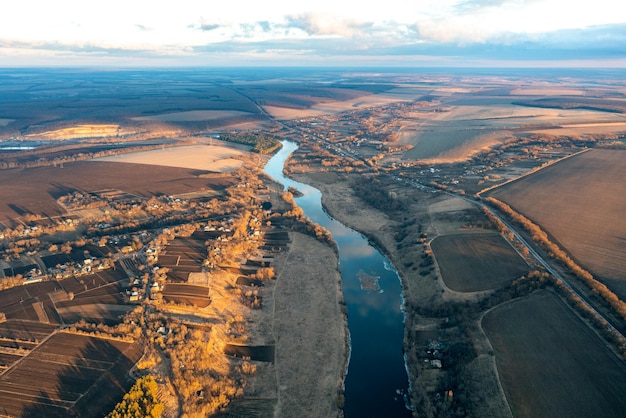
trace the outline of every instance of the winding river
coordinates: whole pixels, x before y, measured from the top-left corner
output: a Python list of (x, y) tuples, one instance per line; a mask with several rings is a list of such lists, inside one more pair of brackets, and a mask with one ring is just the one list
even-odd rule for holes
[(332, 218), (322, 208), (320, 191), (308, 185), (291, 180), (283, 175), (284, 162), (299, 147), (293, 142), (283, 141), (283, 148), (270, 159), (265, 168), (266, 173), (285, 187), (294, 187), (304, 195), (294, 199), (309, 219), (330, 231), (339, 251), (339, 268), (342, 279), (344, 297), (348, 311), (348, 326), (350, 337), (350, 358), (345, 383), (345, 417), (410, 417), (411, 413), (405, 405), (405, 398), (408, 388), (408, 381), (403, 350), (404, 315), (401, 309), (402, 301), (402, 289), (399, 277), (389, 261), (359, 233), (349, 228)]

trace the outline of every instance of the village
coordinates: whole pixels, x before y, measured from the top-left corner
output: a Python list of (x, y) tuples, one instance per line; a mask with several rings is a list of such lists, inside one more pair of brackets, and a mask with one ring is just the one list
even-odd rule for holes
[[(31, 351), (41, 340), (15, 336), (15, 326), (31, 334), (34, 324), (44, 324), (52, 335), (67, 334), (113, 338), (131, 344), (147, 344), (143, 352), (134, 354), (135, 377), (149, 373), (157, 378), (166, 410), (186, 410), (190, 413), (212, 413), (228, 405), (236, 397), (242, 397), (246, 382), (253, 379), (258, 364), (274, 364), (273, 338), (256, 330), (254, 310), (265, 316), (271, 311), (271, 303), (267, 305), (276, 277), (274, 262), (291, 245), (290, 231), (299, 231), (328, 241), (328, 237), (297, 211), (291, 193), (256, 172), (256, 165), (243, 168), (228, 177), (225, 188), (181, 195), (164, 194), (147, 197), (118, 189), (78, 190), (59, 197), (56, 202), (65, 212), (62, 216), (52, 217), (28, 215), (2, 230), (0, 270), (0, 336), (6, 340), (0, 347), (0, 370), (11, 381), (13, 366), (19, 359), (28, 368)], [(205, 354), (187, 359), (192, 374), (185, 374), (183, 366), (175, 367), (172, 361), (201, 341), (210, 342), (201, 348)], [(49, 401), (66, 400), (74, 412), (86, 407), (65, 394), (74, 390), (67, 386)], [(121, 371), (111, 379), (120, 380), (129, 370)], [(228, 387), (210, 389), (220, 381)], [(26, 345), (31, 348), (23, 351), (12, 347)], [(79, 360), (70, 356), (68, 366)], [(55, 384), (57, 372), (48, 383)]]

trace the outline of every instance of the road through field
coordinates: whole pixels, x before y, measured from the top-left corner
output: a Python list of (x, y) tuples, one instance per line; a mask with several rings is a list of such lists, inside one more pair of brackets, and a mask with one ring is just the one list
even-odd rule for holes
[(539, 254), (521, 235), (513, 226), (512, 224), (505, 219), (496, 211), (482, 202), (471, 199), (467, 197), (448, 192), (450, 196), (460, 197), (483, 208), (488, 208), (492, 214), (498, 218), (509, 230), (515, 237), (546, 270), (558, 280), (574, 295), (580, 299), (580, 300), (596, 319), (607, 324), (607, 327), (612, 334), (619, 338), (622, 342), (626, 341), (624, 334), (617, 329), (611, 322), (599, 312), (586, 300), (584, 296), (574, 289), (570, 283)]
[[(606, 323), (607, 330), (617, 338), (622, 343), (626, 343), (626, 338), (622, 332), (616, 328), (614, 324), (597, 310), (594, 307), (591, 303), (568, 282), (566, 278), (562, 275), (545, 260), (528, 241), (526, 241), (510, 222), (503, 218), (501, 214), (481, 201), (470, 198), (466, 196), (448, 191), (445, 191), (446, 194), (463, 199), (473, 205), (477, 205), (482, 208), (488, 208), (491, 213), (504, 224), (521, 244), (528, 250), (530, 255), (552, 275), (564, 285), (571, 293), (577, 297), (586, 308), (598, 321)], [(416, 180), (405, 179), (398, 177), (397, 179), (403, 181), (411, 187), (417, 187), (433, 191), (442, 192), (440, 190), (428, 185), (423, 184)]]

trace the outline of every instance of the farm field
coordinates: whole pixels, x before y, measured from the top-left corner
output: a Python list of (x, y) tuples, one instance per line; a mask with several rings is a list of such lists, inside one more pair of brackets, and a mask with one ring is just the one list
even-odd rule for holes
[(166, 301), (182, 304), (187, 304), (202, 308), (207, 307), (211, 301), (209, 294), (209, 288), (205, 286), (182, 283), (167, 283), (162, 291), (163, 297)]
[(90, 411), (90, 416), (101, 416), (110, 410), (130, 386), (127, 374), (130, 367), (139, 359), (141, 352), (139, 344), (65, 333), (57, 333), (17, 364), (5, 371), (0, 377), (0, 415), (31, 417), (44, 416), (48, 417), (65, 416), (76, 414), (83, 415), (85, 411)]
[(498, 234), (455, 234), (439, 236), (430, 243), (440, 269), (442, 277), (447, 287), (454, 291), (465, 292), (483, 291), (500, 287), (528, 272), (528, 266), (509, 244)]
[(263, 108), (271, 115), (277, 119), (282, 120), (288, 120), (301, 118), (305, 118), (342, 112), (362, 107), (375, 106), (379, 106), (403, 100), (413, 100), (420, 92), (415, 92), (411, 89), (407, 89), (408, 91), (403, 94), (387, 92), (363, 95), (347, 98), (340, 96), (335, 99), (330, 99), (318, 102), (307, 103), (306, 107), (299, 105), (295, 106), (288, 101), (280, 102), (275, 105), (264, 105)]
[(500, 378), (514, 417), (601, 417), (621, 417), (626, 409), (626, 367), (582, 321), (552, 292), (543, 291), (496, 308), (485, 315), (482, 325), (493, 346)]
[(244, 153), (238, 149), (224, 146), (208, 145), (196, 145), (194, 146), (185, 146), (141, 152), (118, 155), (96, 159), (92, 161), (103, 161), (142, 164), (147, 164), (157, 166), (174, 167), (200, 170), (216, 172), (230, 172), (235, 170), (242, 165), (242, 161), (233, 158), (241, 155)]
[[(191, 124), (220, 127), (261, 117), (259, 110), (253, 102), (233, 89), (229, 80), (226, 86), (219, 85), (224, 78), (209, 71), (153, 71), (89, 72), (82, 74), (71, 71), (51, 71), (43, 70), (30, 71), (27, 78), (15, 77), (12, 71), (3, 71), (0, 76), (3, 86), (3, 97), (0, 101), (0, 106), (5, 106), (10, 117), (3, 115), (0, 125), (0, 138), (23, 134), (35, 136), (40, 133), (91, 124), (97, 121), (101, 124), (119, 124), (124, 131), (152, 129), (163, 132), (167, 130), (177, 130)], [(186, 113), (199, 111), (233, 111), (243, 113), (245, 117), (194, 120), (202, 114)], [(231, 71), (230, 78), (238, 77), (237, 71)], [(33, 100), (33, 97), (44, 97), (46, 100)], [(168, 117), (164, 114), (179, 115)], [(167, 120), (161, 121), (164, 116)]]
[(159, 255), (159, 265), (169, 269), (168, 275), (168, 280), (175, 282), (187, 282), (189, 273), (201, 271), (203, 263), (207, 256), (207, 250), (204, 244), (204, 240), (191, 237), (187, 238), (177, 237), (167, 245), (166, 249), (163, 253)]
[(66, 211), (56, 202), (57, 198), (74, 191), (84, 191), (89, 192), (113, 188), (144, 197), (150, 197), (156, 195), (170, 195), (205, 190), (212, 190), (219, 192), (234, 183), (231, 177), (207, 178), (199, 178), (197, 170), (191, 169), (138, 164), (94, 161), (66, 163), (61, 167), (41, 167), (26, 169), (0, 170), (0, 222), (6, 222), (29, 213), (43, 214), (50, 217), (62, 215)]
[(49, 294), (60, 288), (59, 284), (54, 281), (49, 281), (14, 287), (0, 292), (0, 312), (4, 313), (7, 319), (26, 320), (57, 324), (61, 322), (57, 314)]
[(399, 138), (401, 143), (413, 145), (412, 149), (404, 153), (403, 159), (424, 159), (436, 162), (448, 162), (464, 160), (479, 150), (498, 144), (517, 135), (527, 135), (531, 133), (541, 133), (553, 135), (566, 135), (577, 137), (587, 134), (608, 134), (626, 130), (626, 116), (621, 114), (605, 112), (598, 110), (574, 109), (556, 109), (520, 106), (514, 104), (515, 96), (481, 97), (468, 94), (442, 99), (442, 103), (450, 106), (446, 112), (436, 113), (423, 113), (413, 122), (406, 124), (400, 132)]
[(34, 322), (14, 321), (10, 320), (5, 322), (0, 323), (0, 337), (6, 339), (11, 339), (24, 341), (39, 342), (52, 333), (57, 327), (53, 325), (43, 324)]
[(579, 263), (610, 288), (622, 299), (626, 299), (626, 243), (626, 219), (624, 215), (626, 208), (626, 151), (593, 149), (550, 166), (522, 179), (491, 191), (488, 195), (503, 201), (539, 225), (555, 239)]

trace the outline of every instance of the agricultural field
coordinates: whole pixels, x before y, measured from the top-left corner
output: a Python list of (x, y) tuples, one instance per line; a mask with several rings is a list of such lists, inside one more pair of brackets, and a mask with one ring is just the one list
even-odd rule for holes
[[(0, 139), (23, 135), (35, 138), (40, 134), (48, 132), (74, 132), (77, 127), (92, 125), (99, 126), (114, 124), (121, 126), (120, 137), (132, 131), (145, 135), (147, 131), (164, 132), (211, 127), (223, 127), (252, 121), (257, 124), (265, 120), (255, 103), (232, 88), (232, 79), (239, 76), (234, 70), (228, 78), (206, 71), (149, 71), (91, 72), (79, 73), (72, 71), (50, 71), (39, 69), (16, 77), (12, 71), (1, 71), (0, 76), (3, 92), (0, 105), (3, 109), (0, 126)], [(186, 113), (199, 111), (235, 112), (231, 116), (207, 119), (202, 113)]]
[(145, 198), (162, 195), (171, 195), (206, 190), (210, 190), (221, 193), (225, 188), (232, 185), (235, 181), (229, 176), (221, 177), (201, 178), (197, 169), (180, 168), (116, 162), (89, 161), (68, 163), (60, 167), (41, 167), (22, 169), (0, 170), (0, 222), (7, 222), (30, 213), (52, 217), (66, 214), (65, 210), (57, 203), (56, 199), (75, 191), (90, 192), (114, 188)]
[(159, 266), (166, 267), (170, 270), (167, 275), (169, 281), (186, 283), (190, 273), (201, 272), (203, 264), (207, 257), (207, 249), (204, 244), (204, 240), (191, 237), (188, 238), (178, 237), (167, 245), (166, 249), (159, 256)]
[(216, 145), (197, 145), (193, 146), (185, 146), (163, 149), (118, 155), (96, 159), (95, 161), (103, 161), (127, 163), (144, 164), (163, 167), (173, 167), (225, 173), (233, 171), (240, 167), (243, 162), (234, 158), (243, 155), (243, 152), (236, 148)]
[(488, 195), (505, 202), (540, 226), (583, 266), (618, 295), (622, 299), (626, 299), (626, 253), (625, 249), (626, 221), (624, 214), (626, 210), (626, 151), (594, 149), (547, 167), (533, 174), (489, 192)]
[(524, 274), (528, 272), (528, 266), (509, 244), (498, 234), (456, 234), (439, 236), (430, 243), (445, 284), (452, 290), (462, 292), (473, 292), (494, 289), (505, 285)]
[(142, 351), (139, 344), (59, 332), (46, 341), (17, 364), (5, 371), (0, 377), (0, 414), (10, 416), (37, 417), (35, 416), (58, 417), (76, 414), (86, 416), (101, 416), (112, 409), (132, 383), (127, 374), (129, 369), (140, 358)]
[(9, 367), (18, 360), (25, 356), (56, 329), (56, 325), (45, 324), (29, 321), (10, 320), (0, 323), (0, 372)]
[(210, 304), (209, 288), (205, 286), (183, 283), (167, 283), (162, 292), (165, 301), (180, 304), (192, 305), (197, 307), (204, 308)]
[(487, 313), (482, 320), (482, 325), (493, 347), (500, 378), (514, 417), (534, 417), (538, 416), (557, 417), (621, 417), (626, 409), (626, 368), (622, 360), (617, 358), (604, 344), (554, 293), (543, 291), (500, 306)]
[(25, 320), (56, 324), (60, 324), (61, 320), (56, 312), (50, 293), (59, 289), (60, 287), (58, 283), (54, 281), (49, 281), (14, 287), (0, 292), (0, 312), (4, 313), (7, 319)]
[(482, 97), (469, 94), (464, 98), (459, 95), (452, 98), (442, 98), (442, 104), (447, 104), (445, 111), (430, 113), (425, 112), (413, 121), (405, 125), (399, 133), (399, 143), (413, 145), (412, 149), (404, 153), (403, 159), (413, 159), (428, 160), (432, 162), (451, 162), (464, 160), (477, 152), (502, 143), (516, 137), (539, 133), (553, 135), (564, 135), (576, 138), (597, 134), (608, 134), (626, 131), (626, 116), (620, 114), (588, 109), (557, 109), (530, 107), (515, 104), (515, 96), (493, 97)]

